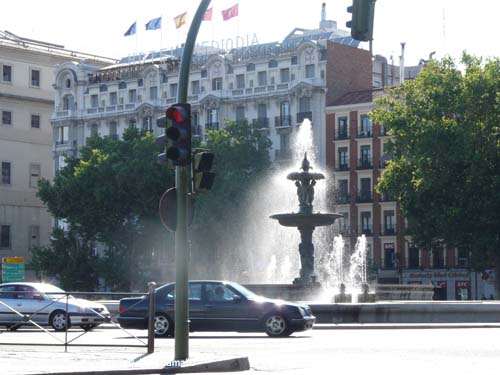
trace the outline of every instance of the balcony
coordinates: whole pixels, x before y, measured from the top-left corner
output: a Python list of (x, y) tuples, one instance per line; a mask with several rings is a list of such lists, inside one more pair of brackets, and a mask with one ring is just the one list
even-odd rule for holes
[(368, 138), (372, 137), (372, 133), (371, 129), (360, 129), (362, 130), (358, 130), (357, 138)]
[(276, 128), (285, 127), (290, 127), (292, 122), (292, 120), (291, 115), (287, 115), (283, 116), (276, 116), (275, 119), (275, 126)]
[(349, 171), (349, 160), (347, 160), (340, 162), (336, 163), (335, 170), (339, 172), (344, 171)]
[(335, 203), (339, 205), (342, 204), (350, 204), (351, 200), (351, 197), (349, 193), (347, 192), (337, 192), (335, 195)]
[(362, 225), (358, 234), (360, 235), (371, 236), (373, 235), (371, 222), (366, 224)]
[(396, 201), (397, 199), (391, 196), (391, 195), (387, 193), (384, 193), (380, 194), (380, 201), (386, 202), (391, 201)]
[(388, 134), (387, 135), (388, 130), (383, 126), (380, 126), (379, 135), (382, 136), (387, 136)]
[(349, 139), (349, 135), (347, 129), (340, 129), (342, 130), (338, 130), (335, 134), (335, 140), (345, 140)]
[(373, 193), (370, 191), (368, 191), (360, 190), (357, 195), (357, 203), (368, 203), (373, 202)]
[(269, 128), (269, 118), (267, 117), (263, 117), (261, 118), (253, 119), (252, 121), (252, 125), (256, 126), (259, 129), (265, 129)]
[(364, 158), (358, 159), (357, 168), (358, 170), (365, 169), (372, 169), (373, 167), (372, 163), (372, 159), (367, 157), (362, 157)]
[(308, 112), (300, 112), (296, 114), (296, 122), (299, 124), (301, 124), (306, 118), (310, 120), (312, 123), (312, 112), (310, 111), (306, 111)]
[(389, 226), (381, 225), (380, 232), (381, 236), (394, 236), (397, 234), (395, 226)]
[(205, 129), (208, 130), (219, 130), (219, 123), (217, 122), (212, 122), (210, 123), (206, 123), (205, 125)]

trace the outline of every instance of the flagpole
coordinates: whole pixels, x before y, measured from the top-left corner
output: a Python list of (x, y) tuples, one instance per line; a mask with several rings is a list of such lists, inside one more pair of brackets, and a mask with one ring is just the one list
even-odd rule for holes
[(237, 24), (237, 36), (239, 36), (240, 32), (240, 23), (239, 8), (239, 0), (237, 1), (238, 9), (238, 14), (237, 19), (238, 17)]

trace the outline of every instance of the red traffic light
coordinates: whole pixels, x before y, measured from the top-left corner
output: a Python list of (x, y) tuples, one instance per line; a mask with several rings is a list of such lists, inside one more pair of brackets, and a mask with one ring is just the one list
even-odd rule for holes
[(170, 120), (180, 123), (184, 122), (187, 119), (188, 115), (186, 112), (185, 108), (184, 108), (180, 106), (173, 106), (169, 108), (168, 108), (166, 112), (166, 117)]

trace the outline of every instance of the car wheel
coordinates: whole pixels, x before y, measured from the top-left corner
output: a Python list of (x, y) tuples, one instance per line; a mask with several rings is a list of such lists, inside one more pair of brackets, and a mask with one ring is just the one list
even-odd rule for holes
[(165, 337), (172, 336), (174, 331), (173, 329), (173, 325), (170, 319), (167, 315), (163, 314), (157, 314), (154, 319), (154, 332), (156, 337)]
[(283, 337), (288, 336), (293, 332), (289, 328), (286, 319), (280, 314), (276, 313), (272, 313), (265, 318), (264, 322), (264, 326), (266, 334), (271, 337)]
[(98, 325), (92, 324), (87, 324), (83, 325), (80, 325), (81, 328), (85, 331), (86, 331), (86, 332), (91, 330), (97, 326)]
[[(55, 331), (65, 331), (66, 329), (67, 324), (66, 319), (66, 315), (65, 311), (59, 310), (55, 310), (52, 314), (49, 321), (50, 324)], [(68, 329), (70, 326), (70, 324), (68, 324)]]

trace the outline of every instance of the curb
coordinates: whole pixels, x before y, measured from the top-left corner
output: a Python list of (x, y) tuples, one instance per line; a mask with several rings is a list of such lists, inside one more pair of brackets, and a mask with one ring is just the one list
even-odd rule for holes
[(69, 372), (46, 372), (29, 375), (135, 375), (158, 374), (196, 373), (215, 372), (228, 372), (245, 371), (250, 369), (248, 357), (241, 357), (222, 360), (198, 363), (190, 365), (176, 366), (170, 366), (168, 365), (162, 368), (136, 369), (112, 370), (103, 370), (85, 371), (77, 372), (73, 371)]
[(463, 329), (480, 328), (500, 328), (500, 323), (452, 323), (448, 324), (438, 323), (433, 324), (431, 323), (414, 323), (412, 324), (398, 323), (364, 324), (363, 323), (357, 324), (349, 324), (341, 323), (339, 324), (316, 324), (313, 326), (313, 330), (376, 330), (403, 329), (455, 329), (459, 328)]

